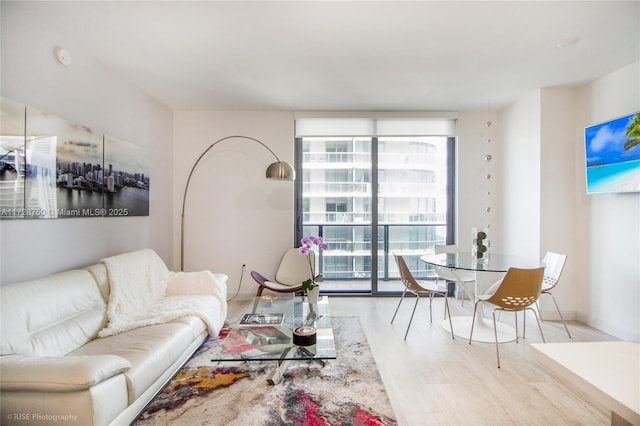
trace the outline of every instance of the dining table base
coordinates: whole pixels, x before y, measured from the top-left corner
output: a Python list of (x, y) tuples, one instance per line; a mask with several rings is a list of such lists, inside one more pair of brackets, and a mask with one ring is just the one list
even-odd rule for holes
[[(488, 343), (495, 343), (496, 339), (493, 324), (493, 320), (483, 318), (479, 316), (476, 318), (473, 330), (473, 341)], [(472, 316), (459, 316), (451, 318), (451, 323), (453, 327), (453, 335), (464, 338), (468, 340), (471, 333), (471, 327), (474, 320)], [(511, 342), (516, 340), (516, 331), (514, 327), (504, 323), (496, 322), (497, 338), (498, 343), (504, 343)], [(451, 332), (451, 327), (448, 319), (442, 322), (442, 327), (449, 332)]]

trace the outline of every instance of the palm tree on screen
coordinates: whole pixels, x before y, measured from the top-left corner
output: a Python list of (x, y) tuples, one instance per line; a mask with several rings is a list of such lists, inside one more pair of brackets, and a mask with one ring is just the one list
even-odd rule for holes
[(640, 111), (632, 118), (626, 130), (625, 135), (628, 139), (624, 142), (624, 150), (627, 151), (640, 143)]

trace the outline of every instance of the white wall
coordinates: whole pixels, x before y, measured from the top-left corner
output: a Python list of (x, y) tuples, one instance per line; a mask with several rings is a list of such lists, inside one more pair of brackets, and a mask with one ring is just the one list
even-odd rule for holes
[(502, 171), (500, 180), (502, 199), (502, 218), (503, 248), (505, 253), (516, 254), (528, 259), (539, 257), (540, 247), (540, 93), (536, 90), (500, 112), (499, 120), (501, 124), (501, 160), (498, 164)]
[(637, 62), (605, 76), (577, 90), (576, 113), (575, 163), (576, 211), (575, 229), (576, 261), (580, 263), (576, 271), (576, 287), (578, 319), (606, 332), (627, 340), (640, 340), (640, 193), (626, 194), (604, 194), (586, 195), (584, 168), (584, 142), (582, 134), (584, 127), (624, 115), (640, 111), (640, 63)]
[[(48, 25), (47, 17), (40, 14), (36, 3), (24, 2), (1, 2), (1, 95), (19, 102), (135, 144), (151, 149), (151, 173), (150, 216), (130, 218), (79, 218), (36, 220), (0, 220), (0, 275), (2, 284), (37, 277), (71, 268), (88, 265), (105, 256), (144, 247), (153, 247), (166, 261), (170, 261), (172, 212), (171, 188), (172, 184), (171, 152), (172, 136), (172, 112), (83, 52), (81, 47), (66, 39), (59, 30)], [(55, 62), (53, 52), (54, 46), (63, 46), (71, 52), (73, 63), (68, 69)]]
[[(293, 247), (293, 215), (294, 182), (265, 180), (265, 169), (276, 158), (256, 142), (235, 138), (224, 141), (217, 145), (202, 159), (193, 175), (189, 188), (185, 212), (185, 254), (184, 270), (191, 271), (206, 269), (227, 274), (229, 296), (234, 295), (238, 289), (243, 263), (246, 267), (239, 297), (245, 298), (256, 293), (257, 287), (249, 275), (252, 269), (272, 278), (284, 250)], [(176, 112), (174, 126), (174, 165), (175, 185), (173, 190), (174, 204), (174, 266), (177, 271), (180, 267), (180, 220), (183, 195), (188, 173), (198, 157), (215, 141), (226, 136), (241, 135), (255, 138), (266, 144), (281, 160), (293, 163), (294, 149), (293, 114), (289, 112), (211, 112)]]
[[(575, 166), (575, 145), (578, 141), (575, 129), (575, 89), (547, 88), (540, 91), (540, 160), (540, 258), (548, 251), (564, 254), (568, 256), (562, 275), (562, 285), (558, 285), (553, 292), (554, 296), (562, 305), (563, 316), (568, 320), (576, 317), (576, 295), (577, 287), (574, 273), (579, 261), (574, 249), (576, 232), (575, 225), (575, 177), (578, 172)], [(559, 319), (551, 298), (543, 296), (539, 304), (544, 318)]]
[[(471, 237), (471, 228), (483, 228), (488, 225), (488, 238), (490, 242), (489, 253), (504, 253), (503, 240), (503, 226), (504, 210), (502, 205), (501, 184), (503, 178), (500, 127), (498, 112), (492, 111), (460, 111), (457, 126), (456, 169), (456, 243), (461, 251), (470, 251), (472, 242)], [(504, 274), (500, 273), (476, 272), (478, 291), (483, 292)], [(491, 162), (485, 160), (486, 155), (491, 155)], [(487, 174), (491, 175), (490, 180), (486, 179)], [(491, 208), (490, 212), (486, 211), (487, 206)]]
[[(496, 112), (478, 111), (460, 112), (457, 125), (456, 168), (457, 172), (456, 183), (456, 242), (461, 250), (468, 252), (471, 248), (471, 227), (482, 228), (489, 226), (490, 251), (502, 254), (502, 232), (501, 228), (502, 216), (500, 185), (502, 177), (500, 165), (502, 159), (500, 151), (499, 125)], [(492, 155), (490, 163), (485, 160), (486, 155)], [(490, 180), (485, 179), (487, 174), (491, 175)], [(491, 208), (490, 212), (485, 211), (487, 207)], [(491, 126), (487, 126), (487, 122), (491, 122)]]
[[(640, 340), (640, 193), (586, 195), (584, 155), (584, 127), (593, 124), (640, 110), (640, 64), (635, 63), (582, 87), (571, 89), (548, 88), (536, 90), (500, 112), (503, 175), (500, 181), (502, 185), (503, 217), (502, 229), (505, 253), (523, 252), (529, 257), (542, 256), (547, 250), (567, 254), (568, 260), (559, 285), (553, 293), (566, 319), (576, 319), (625, 340)], [(543, 298), (542, 311), (545, 318), (557, 317), (551, 301)]]

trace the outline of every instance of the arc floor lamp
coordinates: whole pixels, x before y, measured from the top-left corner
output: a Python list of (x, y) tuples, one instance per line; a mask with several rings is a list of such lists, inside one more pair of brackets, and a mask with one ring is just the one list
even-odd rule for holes
[(195, 170), (202, 159), (213, 147), (222, 142), (230, 139), (237, 138), (249, 140), (255, 142), (265, 148), (275, 157), (276, 161), (270, 164), (266, 169), (265, 178), (272, 180), (278, 180), (293, 181), (295, 178), (295, 172), (293, 166), (286, 162), (281, 161), (273, 151), (264, 143), (252, 137), (236, 135), (222, 138), (212, 143), (198, 158), (192, 167), (189, 174), (185, 187), (183, 198), (181, 218), (181, 262), (180, 271), (184, 270), (184, 237), (185, 211), (187, 195), (191, 179)]

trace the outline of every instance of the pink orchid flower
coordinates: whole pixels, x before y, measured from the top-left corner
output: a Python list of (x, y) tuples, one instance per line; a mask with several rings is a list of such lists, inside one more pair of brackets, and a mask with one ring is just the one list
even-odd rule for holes
[(314, 246), (316, 246), (321, 250), (328, 250), (328, 245), (326, 244), (321, 236), (310, 236), (301, 239), (301, 245), (299, 249), (299, 253), (306, 256), (308, 260), (311, 272), (312, 278), (306, 280), (302, 283), (303, 289), (307, 291), (313, 289), (317, 285), (316, 282), (320, 280), (320, 275), (316, 276), (313, 276), (314, 272), (310, 257), (308, 255)]

